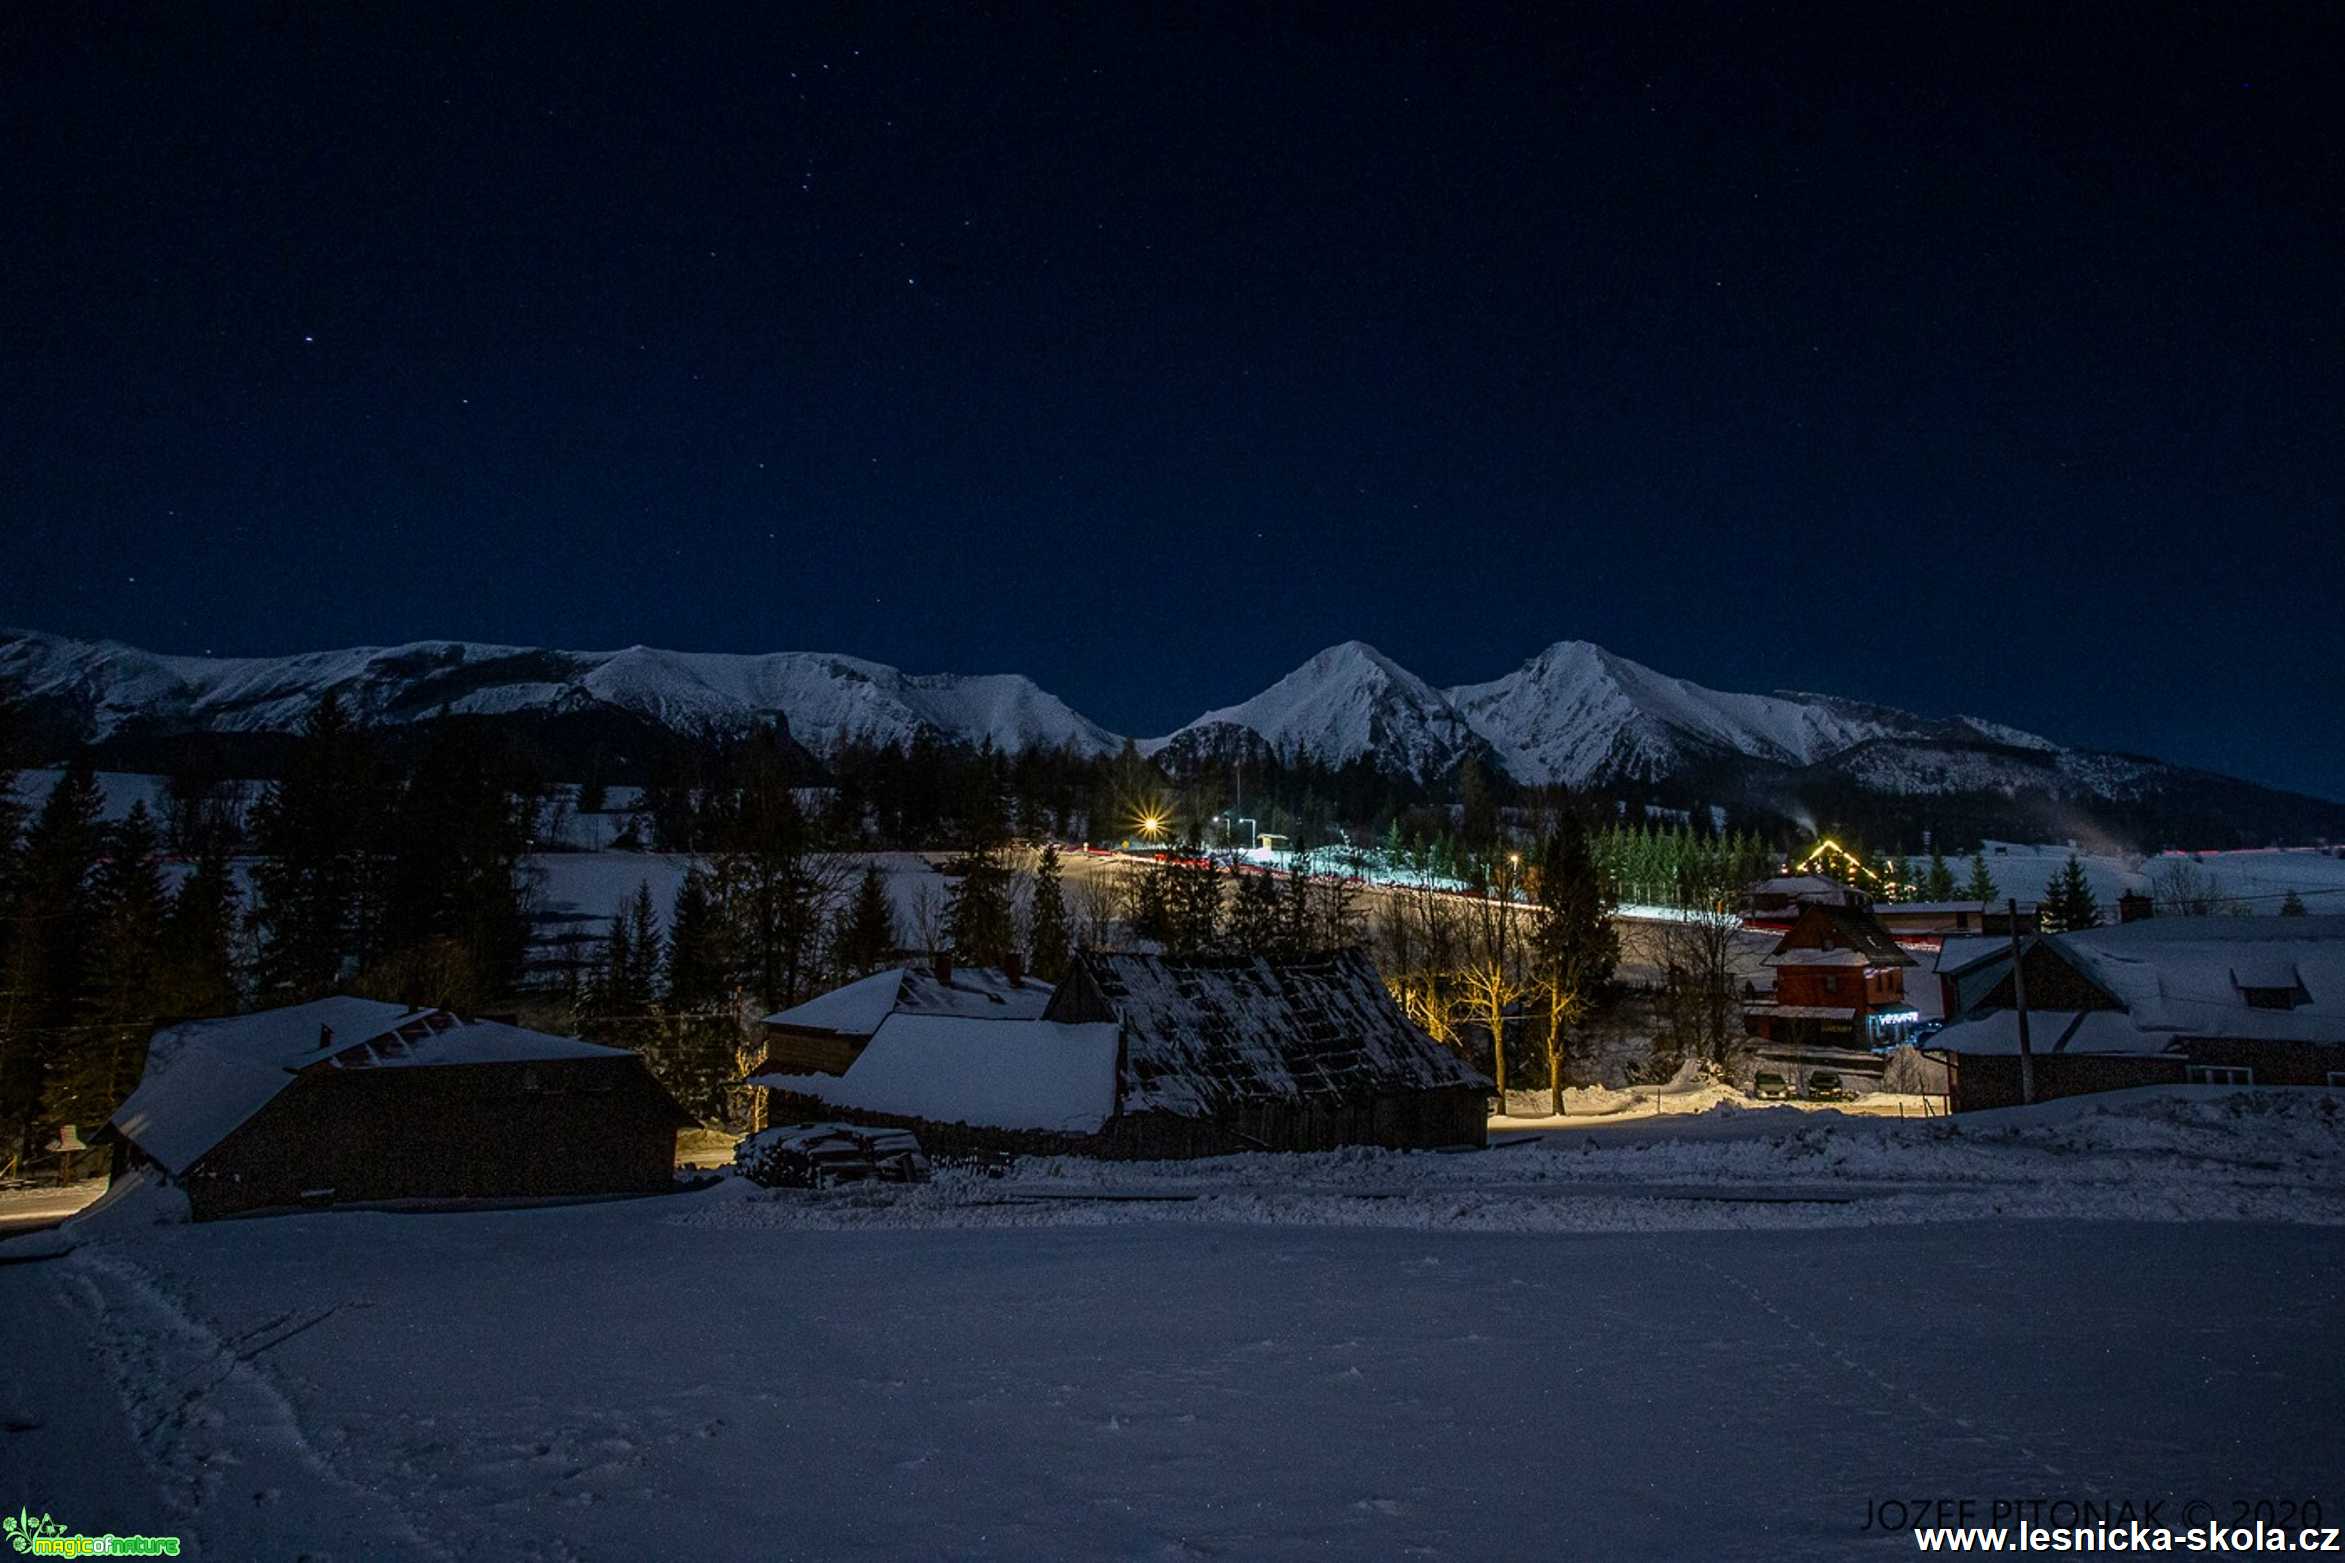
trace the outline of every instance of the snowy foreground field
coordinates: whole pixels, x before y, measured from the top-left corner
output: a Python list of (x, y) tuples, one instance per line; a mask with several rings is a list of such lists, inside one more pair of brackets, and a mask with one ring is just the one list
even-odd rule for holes
[(1787, 1558), (1909, 1555), (1911, 1537), (1864, 1528), (1879, 1500), (2303, 1501), (2345, 1517), (2345, 1099), (2325, 1092), (2150, 1092), (1932, 1123), (1779, 1112), (1722, 1113), (1531, 1137), (1478, 1155), (1345, 1154), (1127, 1166), (1045, 1161), (883, 1193), (772, 1194), (735, 1182), (671, 1198), (465, 1214), (330, 1212), (192, 1226), (150, 1226), (125, 1203), (0, 1248), (0, 1500), (87, 1530), (182, 1534), (190, 1557), (1418, 1558)]

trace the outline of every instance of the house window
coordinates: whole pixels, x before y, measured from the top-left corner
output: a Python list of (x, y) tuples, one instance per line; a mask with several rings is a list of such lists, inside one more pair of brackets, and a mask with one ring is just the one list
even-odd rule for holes
[(1839, 979), (1837, 974), (1826, 974), (1823, 980), (1823, 989), (1829, 993), (1837, 993)]
[(2247, 1007), (2270, 1010), (2287, 1010), (2295, 1007), (2296, 990), (2292, 988), (2272, 987), (2248, 987), (2240, 989)]
[(2188, 1083), (2196, 1084), (2228, 1086), (2253, 1085), (2253, 1070), (2247, 1067), (2211, 1065), (2190, 1065), (2185, 1069)]

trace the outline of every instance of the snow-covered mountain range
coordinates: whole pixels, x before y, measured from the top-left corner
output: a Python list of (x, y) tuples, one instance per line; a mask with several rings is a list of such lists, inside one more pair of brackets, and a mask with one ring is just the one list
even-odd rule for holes
[[(1930, 717), (1815, 693), (1724, 693), (1661, 673), (1582, 641), (1560, 641), (1493, 681), (1440, 689), (1357, 640), (1326, 649), (1257, 695), (1138, 745), (1177, 771), (1235, 755), (1310, 755), (1335, 766), (1357, 760), (1428, 784), (1443, 781), (1469, 756), (1526, 784), (1655, 788), (1800, 817), (1817, 798), (2007, 798), (2133, 806), (2133, 818), (2170, 830), (2199, 820), (2254, 837), (2345, 827), (2345, 807), (2128, 755), (2078, 749), (1980, 717)], [(263, 734), (294, 731), (329, 688), (360, 718), (392, 724), (449, 712), (636, 721), (684, 734), (723, 733), (777, 717), (817, 756), (847, 741), (903, 743), (919, 735), (1015, 750), (1038, 746), (1110, 754), (1125, 740), (1021, 675), (912, 674), (854, 657), (814, 653), (742, 655), (651, 650), (579, 652), (443, 641), (254, 659), (161, 655), (114, 643), (0, 629), (0, 685), (13, 686), (55, 731), (86, 741), (180, 733)]]
[(1122, 741), (1020, 675), (915, 675), (859, 658), (813, 653), (750, 655), (671, 652), (637, 646), (613, 652), (578, 652), (442, 641), (259, 658), (232, 659), (155, 654), (113, 642), (79, 641), (29, 632), (0, 630), (0, 683), (13, 684), (27, 700), (64, 713), (86, 739), (102, 742), (130, 724), (221, 733), (294, 731), (329, 688), (359, 717), (374, 722), (407, 722), (446, 710), (463, 714), (582, 711), (607, 706), (685, 733), (734, 730), (781, 715), (800, 744), (819, 752), (846, 741), (906, 742), (919, 733), (1011, 749), (1072, 744), (1083, 753), (1112, 752)]

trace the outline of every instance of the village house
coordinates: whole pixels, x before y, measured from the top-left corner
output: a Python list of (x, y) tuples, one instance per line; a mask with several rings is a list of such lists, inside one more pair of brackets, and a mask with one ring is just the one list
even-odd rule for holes
[(1198, 1156), (1245, 1150), (1319, 1150), (1342, 1145), (1441, 1146), (1485, 1143), (1490, 1082), (1403, 1017), (1364, 952), (1347, 950), (1300, 958), (1208, 957), (1179, 960), (1151, 955), (1086, 951), (1033, 1020), (982, 1020), (960, 1015), (890, 1015), (841, 1075), (767, 1067), (748, 1082), (767, 1091), (772, 1122), (826, 1117), (915, 1129), (931, 1150), (1027, 1150), (1138, 1157)]
[(951, 955), (939, 955), (929, 964), (889, 968), (763, 1018), (767, 1055), (760, 1072), (844, 1074), (889, 1018), (899, 1015), (952, 1016), (976, 1020), (1038, 1020), (1051, 997), (1053, 985), (1026, 977), (1016, 959), (1006, 968), (956, 967)]
[(1919, 1018), (1904, 993), (1904, 970), (1915, 963), (1865, 906), (1809, 900), (1763, 962), (1774, 974), (1774, 992), (1745, 1006), (1748, 1028), (1764, 1042), (1860, 1050), (1893, 1045), (1907, 1034)]
[[(1027, 977), (1015, 957), (1003, 968), (957, 966), (949, 954), (939, 954), (927, 963), (896, 967), (868, 976), (764, 1018), (766, 1054), (751, 1076), (845, 1076), (885, 1027), (898, 1020), (952, 1020), (975, 1023), (1038, 1022), (1054, 991), (1051, 984)], [(934, 1039), (952, 1034), (956, 1027), (899, 1027), (891, 1055), (905, 1047), (916, 1034)], [(752, 1128), (767, 1128), (771, 1093), (760, 1091), (752, 1107)]]
[[(1974, 901), (1923, 902), (1876, 902), (1870, 910), (1883, 926), (1900, 941), (1926, 943), (1949, 938), (1988, 935), (2010, 936), (2013, 918), (2010, 908), (2003, 903)], [(2034, 933), (2038, 926), (2038, 908), (2032, 903), (2020, 903), (2018, 918), (2021, 933)]]
[(159, 1177), (184, 1189), (195, 1220), (265, 1207), (387, 1201), (574, 1196), (657, 1192), (672, 1185), (677, 1131), (693, 1121), (633, 1053), (454, 1013), (356, 997), (335, 997), (251, 1014), (176, 1024), (154, 1034), (143, 1079), (110, 1121), (116, 1179)]
[[(2036, 1100), (2154, 1084), (2345, 1086), (2345, 915), (2324, 916), (2163, 918), (2023, 939), (2018, 963), (2026, 993), (2033, 1088)], [(1949, 1065), (1951, 1106), (1958, 1111), (2013, 1105), (2021, 1101), (2016, 981), (2007, 945), (2002, 953), (1982, 951), (1943, 979), (1963, 1004), (1948, 1009), (1951, 1023), (1926, 1046)]]

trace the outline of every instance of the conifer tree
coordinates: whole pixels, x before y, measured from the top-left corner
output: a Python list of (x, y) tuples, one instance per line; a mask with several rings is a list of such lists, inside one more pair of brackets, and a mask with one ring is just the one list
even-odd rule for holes
[(2306, 904), (2294, 888), (2289, 888), (2278, 910), (2278, 915), (2288, 917), (2303, 917), (2308, 915)]
[(1168, 865), (1170, 872), (1166, 902), (1166, 953), (1177, 956), (1192, 956), (1207, 953), (1216, 948), (1221, 936), (1223, 877), (1217, 866), (1204, 856), (1202, 847), (1191, 838), (1177, 850), (1178, 866)]
[(166, 976), (164, 1014), (171, 1016), (216, 1016), (234, 1012), (238, 1002), (235, 945), (240, 900), (225, 839), (215, 835), (204, 840), (192, 871), (173, 897), (164, 928), (163, 951)]
[(656, 1001), (665, 954), (665, 944), (651, 889), (647, 881), (642, 881), (622, 909), (627, 932), (623, 948), (626, 959), (620, 974), (623, 1013), (641, 1014), (649, 1011)]
[(1225, 940), (1234, 953), (1248, 955), (1269, 955), (1280, 953), (1287, 943), (1282, 934), (1282, 908), (1276, 882), (1266, 873), (1249, 872), (1240, 876), (1230, 904)]
[(665, 1001), (671, 1012), (687, 1013), (713, 1009), (722, 1003), (727, 992), (723, 918), (706, 874), (696, 865), (688, 867), (675, 899), (668, 948)]
[(329, 690), (312, 712), (280, 778), (267, 789), (254, 811), (253, 838), (261, 860), (252, 871), (260, 939), (260, 985), (271, 1002), (299, 1001), (333, 989), (348, 958), (364, 963), (372, 957), (379, 889), (376, 843), (384, 810), (372, 743), (350, 723), (335, 692)]
[(840, 912), (831, 939), (832, 957), (840, 977), (852, 980), (884, 969), (897, 959), (902, 944), (883, 871), (876, 863), (869, 863), (850, 900)]
[(997, 848), (987, 844), (967, 854), (946, 870), (959, 876), (948, 892), (944, 931), (953, 956), (971, 966), (1001, 966), (1016, 943), (1009, 871)]
[(2097, 903), (2091, 892), (2076, 854), (2071, 853), (2064, 867), (2048, 881), (2039, 915), (2047, 932), (2071, 932), (2100, 926), (2101, 916)]
[(93, 880), (101, 845), (101, 794), (87, 756), (77, 756), (44, 802), (25, 838), (18, 869), (5, 1008), (10, 1029), (5, 1077), (0, 1079), (0, 1161), (32, 1153), (53, 1074), (80, 1072), (74, 1049), (94, 1017), (93, 946), (98, 923)]
[(1046, 843), (1040, 856), (1031, 891), (1031, 912), (1029, 938), (1031, 967), (1038, 979), (1055, 984), (1064, 978), (1069, 968), (1072, 954), (1072, 941), (1062, 885), (1061, 867), (1055, 843)]
[(1952, 872), (1941, 851), (1933, 847), (1924, 881), (1924, 900), (1940, 903), (1951, 902), (1955, 896), (1955, 882)]
[(1999, 899), (1998, 888), (1990, 875), (1983, 851), (1974, 855), (1971, 861), (1968, 879), (1963, 890), (1962, 899), (1991, 905)]
[(104, 829), (102, 853), (89, 879), (91, 944), (88, 954), (88, 1002), (78, 1010), (79, 1020), (54, 1038), (45, 1088), (44, 1115), (49, 1122), (88, 1126), (104, 1122), (130, 1091), (144, 1062), (145, 1044), (161, 1011), (164, 921), (168, 902), (159, 860), (159, 832), (142, 799), (120, 823)]

